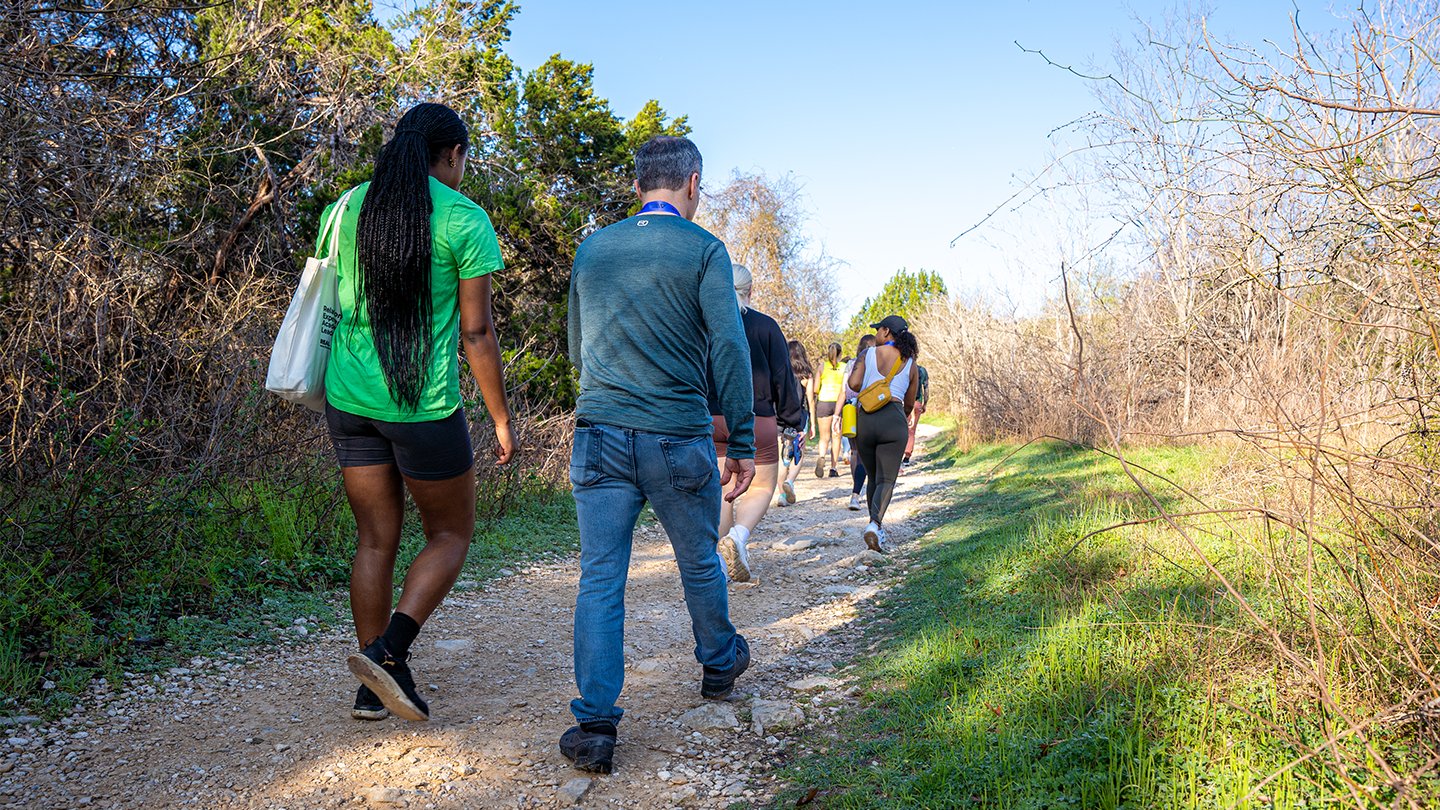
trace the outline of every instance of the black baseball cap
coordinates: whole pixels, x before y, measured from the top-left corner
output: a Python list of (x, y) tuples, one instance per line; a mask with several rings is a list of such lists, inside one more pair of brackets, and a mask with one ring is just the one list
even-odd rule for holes
[(878, 328), (883, 327), (892, 332), (908, 331), (908, 324), (904, 318), (898, 315), (891, 315), (884, 318), (877, 323), (871, 324), (871, 328)]

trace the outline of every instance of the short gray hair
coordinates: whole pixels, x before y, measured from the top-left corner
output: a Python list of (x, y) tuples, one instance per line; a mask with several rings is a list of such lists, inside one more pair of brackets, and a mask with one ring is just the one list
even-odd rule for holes
[(702, 171), (702, 158), (698, 149), (688, 138), (671, 136), (655, 136), (640, 147), (635, 154), (636, 176), (640, 192), (646, 192), (661, 188), (676, 191), (684, 189), (692, 174), (699, 175)]

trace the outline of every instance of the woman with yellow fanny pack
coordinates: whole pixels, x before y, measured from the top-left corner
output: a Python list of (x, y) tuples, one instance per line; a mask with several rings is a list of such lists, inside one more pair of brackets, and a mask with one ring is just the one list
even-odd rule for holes
[(852, 442), (869, 477), (867, 488), (870, 521), (864, 532), (864, 538), (870, 549), (887, 551), (883, 520), (897, 479), (908, 438), (908, 422), (918, 388), (918, 375), (915, 360), (918, 355), (918, 342), (901, 316), (890, 315), (875, 324), (877, 344), (858, 358), (848, 380), (849, 387), (859, 392), (855, 436)]
[(821, 367), (816, 371), (813, 386), (817, 391), (816, 415), (819, 431), (819, 442), (815, 473), (817, 478), (825, 477), (825, 463), (829, 459), (829, 477), (838, 477), (838, 466), (840, 447), (839, 437), (832, 435), (831, 417), (836, 414), (844, 383), (841, 361), (841, 344), (831, 342)]

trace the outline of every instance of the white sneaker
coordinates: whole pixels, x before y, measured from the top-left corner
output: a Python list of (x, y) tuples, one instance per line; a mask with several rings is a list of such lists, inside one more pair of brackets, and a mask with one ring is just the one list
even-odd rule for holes
[(873, 521), (867, 524), (863, 537), (866, 543), (869, 548), (875, 551), (883, 553), (887, 551), (887, 541), (884, 529)]
[(793, 505), (796, 501), (796, 497), (794, 487), (791, 481), (787, 480), (782, 483), (782, 499), (786, 505)]
[(863, 507), (861, 495), (857, 493), (851, 495), (849, 503), (849, 509), (852, 511), (860, 511)]
[(737, 582), (748, 582), (751, 578), (751, 574), (748, 564), (748, 552), (746, 546), (749, 532), (741, 526), (736, 526), (725, 536), (720, 538), (717, 549), (730, 579)]

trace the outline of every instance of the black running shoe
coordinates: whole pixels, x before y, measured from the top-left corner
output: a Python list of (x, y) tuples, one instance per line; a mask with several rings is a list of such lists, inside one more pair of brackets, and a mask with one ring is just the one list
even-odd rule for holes
[(428, 705), (417, 693), (413, 678), (407, 665), (409, 654), (402, 659), (395, 658), (386, 647), (383, 637), (377, 637), (360, 653), (349, 656), (347, 662), (349, 670), (382, 701), (385, 707), (396, 716), (413, 721), (429, 721)]
[(575, 769), (586, 772), (604, 774), (613, 773), (613, 753), (617, 738), (614, 725), (606, 723), (586, 723), (593, 729), (589, 732), (580, 726), (571, 727), (560, 738), (559, 745), (562, 755), (573, 762)]
[(750, 661), (750, 654), (748, 643), (744, 637), (738, 634), (735, 638), (735, 660), (731, 667), (723, 671), (704, 668), (701, 689), (701, 696), (706, 699), (717, 700), (727, 697), (733, 690), (735, 680), (748, 669)]
[(839, 473), (835, 468), (831, 468), (829, 471), (828, 477), (835, 478), (839, 477)]
[(389, 711), (379, 697), (366, 686), (362, 685), (358, 690), (351, 716), (356, 719), (373, 721), (385, 719), (389, 715)]

